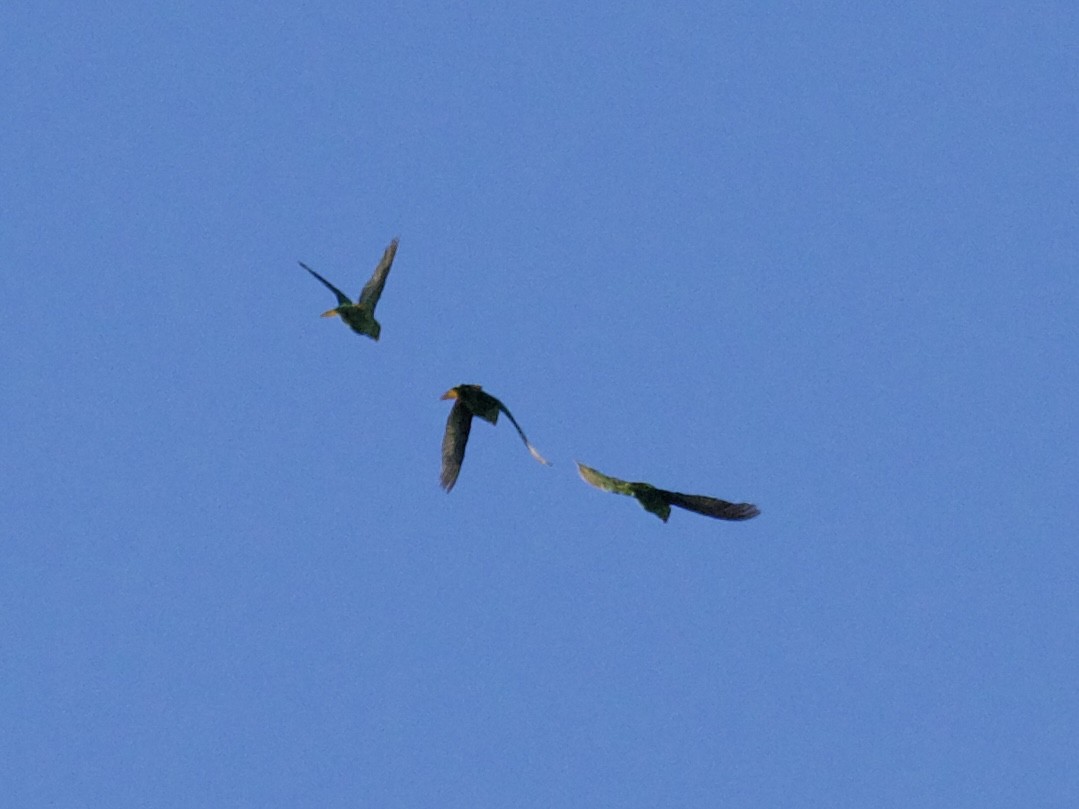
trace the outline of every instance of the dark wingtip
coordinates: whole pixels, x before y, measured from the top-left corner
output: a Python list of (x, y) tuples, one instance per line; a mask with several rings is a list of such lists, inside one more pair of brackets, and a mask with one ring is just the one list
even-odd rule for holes
[(745, 503), (740, 505), (737, 515), (734, 519), (741, 520), (751, 519), (760, 515), (760, 509), (754, 504)]

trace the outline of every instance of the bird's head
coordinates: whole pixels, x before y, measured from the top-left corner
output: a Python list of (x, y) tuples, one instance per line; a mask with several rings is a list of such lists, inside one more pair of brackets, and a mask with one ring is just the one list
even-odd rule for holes
[(460, 384), (451, 389), (441, 396), (441, 399), (460, 399), (464, 396), (465, 402), (469, 401), (470, 397), (474, 400), (476, 394), (482, 391), (482, 386), (475, 384)]
[(320, 317), (325, 318), (335, 317), (340, 315), (340, 311), (339, 307), (337, 307), (326, 311), (321, 314)]

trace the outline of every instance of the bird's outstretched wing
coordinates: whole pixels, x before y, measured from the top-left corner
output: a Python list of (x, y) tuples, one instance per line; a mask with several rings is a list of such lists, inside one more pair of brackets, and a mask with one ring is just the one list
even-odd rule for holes
[(692, 495), (660, 490), (669, 504), (675, 506), (714, 518), (733, 521), (745, 520), (759, 515), (760, 511), (755, 505), (748, 503), (734, 503), (720, 499), (701, 495)]
[(302, 262), (298, 262), (301, 266), (335, 294), (339, 305), (349, 305), (353, 303), (342, 291), (337, 288), (322, 276)]
[(442, 448), (442, 464), (440, 481), (441, 485), (447, 492), (451, 491), (457, 480), (464, 457), (473, 417), (468, 407), (459, 400), (454, 402), (447, 419)]
[(581, 478), (591, 485), (602, 490), (632, 496), (634, 496), (633, 485), (629, 482), (606, 475), (577, 461), (578, 472)]
[(379, 301), (398, 247), (398, 238), (394, 238), (385, 250), (381, 259), (370, 278), (361, 291), (357, 304), (369, 307), (372, 312)]
[(499, 408), (507, 417), (516, 429), (532, 456), (542, 464), (550, 466), (551, 464), (544, 458), (540, 454), (530, 442), (516, 420), (506, 406), (499, 400), (495, 399)]
[(602, 490), (634, 497), (642, 507), (665, 522), (670, 518), (670, 506), (663, 496), (664, 492), (646, 483), (625, 481), (602, 473), (592, 468), (577, 462), (579, 475), (586, 482)]

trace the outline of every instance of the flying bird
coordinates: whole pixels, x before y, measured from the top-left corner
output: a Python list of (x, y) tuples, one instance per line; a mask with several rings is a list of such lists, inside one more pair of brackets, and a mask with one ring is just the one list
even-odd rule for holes
[(578, 472), (584, 481), (600, 489), (634, 497), (647, 510), (666, 522), (670, 515), (672, 505), (718, 519), (737, 521), (749, 519), (760, 514), (759, 509), (751, 503), (734, 503), (707, 496), (686, 494), (660, 489), (644, 482), (630, 482), (611, 477), (578, 462)]
[(452, 388), (440, 397), (444, 400), (451, 399), (455, 400), (448, 417), (442, 447), (441, 486), (448, 492), (453, 488), (460, 472), (473, 417), (477, 416), (495, 425), (500, 411), (511, 421), (533, 457), (544, 465), (550, 465), (532, 445), (511, 413), (500, 400), (482, 390), (481, 385), (463, 384)]
[(368, 336), (377, 342), (381, 329), (380, 324), (374, 319), (374, 311), (381, 295), (397, 250), (399, 240), (395, 237), (385, 250), (371, 277), (362, 289), (358, 300), (354, 303), (340, 290), (318, 273), (302, 262), (298, 262), (301, 266), (335, 294), (339, 305), (322, 313), (321, 318), (339, 316), (355, 332)]

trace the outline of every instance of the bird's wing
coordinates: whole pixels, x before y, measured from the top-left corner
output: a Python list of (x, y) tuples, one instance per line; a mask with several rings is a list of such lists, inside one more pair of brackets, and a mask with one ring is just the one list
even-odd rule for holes
[(734, 503), (720, 499), (706, 496), (684, 494), (677, 492), (663, 491), (664, 498), (672, 505), (704, 515), (719, 519), (735, 521), (745, 520), (759, 515), (760, 511), (755, 505), (748, 503)]
[(623, 480), (606, 475), (592, 468), (577, 462), (578, 470), (580, 477), (591, 485), (606, 491), (634, 497), (640, 504), (644, 508), (666, 522), (670, 513), (670, 508), (663, 496), (664, 492), (648, 484)]
[(300, 266), (302, 267), (333, 292), (337, 298), (339, 305), (349, 305), (353, 302), (341, 291), (319, 274), (302, 262), (299, 262)]
[(385, 284), (398, 247), (398, 239), (394, 238), (385, 250), (381, 259), (368, 282), (364, 286), (357, 301), (358, 305), (368, 306), (373, 311), (378, 302)]
[(501, 401), (495, 399), (498, 407), (507, 417), (513, 424), (532, 456), (542, 464), (550, 466), (551, 464), (544, 458), (540, 454), (530, 442), (512, 414)]
[(459, 475), (472, 422), (472, 412), (458, 400), (454, 404), (447, 419), (442, 448), (441, 486), (448, 492), (453, 488)]
[(577, 462), (578, 471), (581, 478), (586, 482), (595, 487), (606, 491), (625, 495), (634, 496), (634, 486), (629, 482), (606, 475), (592, 468)]

